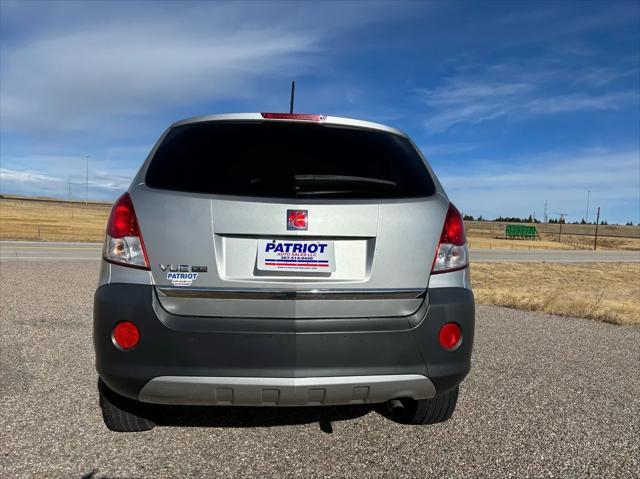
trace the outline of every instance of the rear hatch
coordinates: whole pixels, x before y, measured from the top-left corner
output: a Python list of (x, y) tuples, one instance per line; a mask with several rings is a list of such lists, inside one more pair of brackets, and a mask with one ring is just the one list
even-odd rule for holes
[(159, 301), (170, 312), (181, 315), (288, 318), (315, 318), (405, 316), (414, 312), (422, 303), (448, 203), (439, 193), (423, 161), (408, 139), (396, 133), (322, 122), (244, 121), (203, 121), (172, 127), (141, 172), (145, 180), (130, 190), (144, 240)]

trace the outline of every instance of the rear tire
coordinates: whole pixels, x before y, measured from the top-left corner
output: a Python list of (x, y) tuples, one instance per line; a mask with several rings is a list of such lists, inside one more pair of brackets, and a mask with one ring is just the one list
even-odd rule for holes
[(99, 378), (98, 383), (99, 401), (104, 422), (109, 430), (117, 432), (138, 432), (152, 430), (156, 424), (147, 417), (148, 409), (144, 404), (119, 395), (107, 387), (103, 381)]
[(454, 389), (430, 399), (426, 399), (418, 400), (406, 398), (399, 400), (403, 407), (390, 409), (389, 407), (387, 416), (391, 419), (402, 424), (423, 425), (434, 424), (447, 421), (452, 415), (456, 406), (459, 388), (455, 387)]

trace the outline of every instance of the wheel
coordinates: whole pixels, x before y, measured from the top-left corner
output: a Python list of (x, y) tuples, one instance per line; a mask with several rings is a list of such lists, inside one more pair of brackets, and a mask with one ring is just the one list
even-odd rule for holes
[(155, 423), (146, 417), (147, 409), (144, 404), (119, 395), (107, 387), (100, 378), (98, 382), (99, 401), (104, 422), (109, 430), (119, 432), (139, 432), (154, 429)]
[(459, 388), (455, 387), (454, 389), (430, 399), (426, 399), (418, 400), (406, 398), (391, 402), (387, 404), (387, 416), (394, 421), (404, 424), (421, 425), (434, 424), (447, 421), (452, 415), (456, 406)]

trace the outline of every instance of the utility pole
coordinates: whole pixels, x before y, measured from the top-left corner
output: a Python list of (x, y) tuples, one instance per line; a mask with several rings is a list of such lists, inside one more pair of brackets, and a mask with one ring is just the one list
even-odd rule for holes
[(598, 207), (597, 210), (597, 215), (595, 232), (594, 245), (594, 251), (596, 251), (597, 245), (598, 232), (598, 228), (600, 212), (600, 207)]
[(71, 176), (69, 176), (68, 179), (68, 195), (69, 203), (71, 210), (71, 216), (73, 219), (74, 215), (73, 205), (72, 198), (72, 187)]
[(558, 242), (561, 242), (562, 225), (564, 221), (564, 217), (569, 215), (566, 213), (556, 213), (556, 215), (560, 216), (559, 223), (559, 231)]
[(292, 81), (291, 86), (290, 105), (290, 114), (293, 114), (294, 109), (294, 105), (295, 85), (295, 81)]
[(86, 207), (89, 203), (89, 155), (88, 155), (84, 157), (86, 165), (86, 172), (87, 174), (85, 179), (84, 188), (84, 204)]
[(544, 213), (544, 222), (545, 224), (548, 223), (547, 206), (547, 200), (545, 200)]
[(587, 193), (587, 201), (586, 212), (585, 219), (586, 223), (588, 223), (589, 205), (590, 194), (590, 190), (588, 190)]
[(88, 206), (88, 193), (89, 189), (88, 185), (89, 179), (89, 155), (87, 155), (86, 158), (86, 175), (85, 202), (85, 206)]
[(69, 175), (68, 180), (68, 200), (71, 201), (72, 199), (71, 178)]

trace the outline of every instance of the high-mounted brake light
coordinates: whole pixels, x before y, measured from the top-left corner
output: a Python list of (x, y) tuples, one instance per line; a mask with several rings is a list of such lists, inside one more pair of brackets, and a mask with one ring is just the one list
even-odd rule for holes
[(263, 112), (261, 114), (263, 118), (268, 119), (296, 120), (309, 121), (314, 121), (319, 122), (325, 120), (326, 116), (325, 115), (311, 114), (282, 113), (269, 113)]
[(448, 272), (464, 269), (468, 264), (468, 251), (462, 216), (455, 206), (450, 203), (446, 216), (432, 269), (432, 274)]
[(114, 203), (107, 226), (105, 242), (103, 253), (104, 259), (109, 262), (119, 265), (150, 270), (144, 243), (131, 199), (128, 193), (125, 193)]

